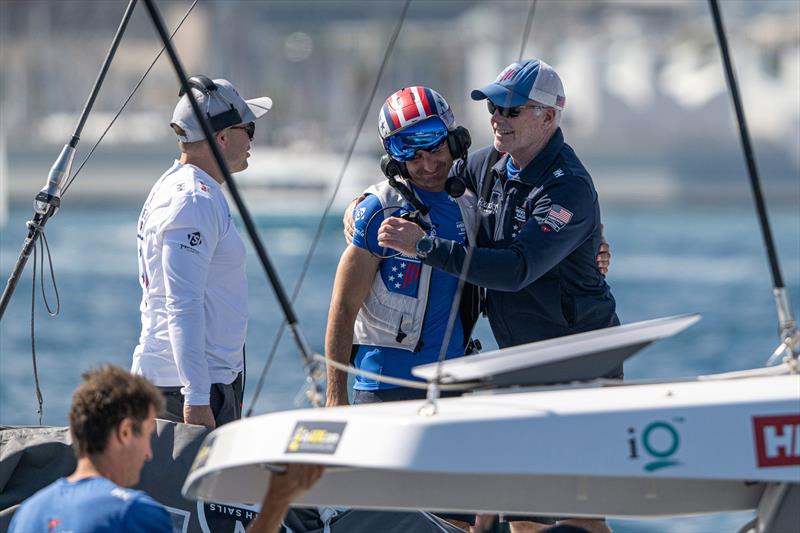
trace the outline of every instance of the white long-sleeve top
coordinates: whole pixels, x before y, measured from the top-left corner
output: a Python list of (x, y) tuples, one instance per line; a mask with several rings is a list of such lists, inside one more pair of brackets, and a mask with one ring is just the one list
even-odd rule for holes
[(141, 313), (142, 331), (133, 355), (132, 372), (146, 377), (158, 386), (181, 386), (188, 405), (209, 405), (211, 383), (231, 383), (243, 368), (243, 352), (247, 323), (247, 285), (245, 271), (245, 247), (233, 223), (228, 205), (220, 186), (212, 177), (197, 167), (177, 162), (154, 184), (140, 215), (137, 234), (140, 282), (142, 288)]

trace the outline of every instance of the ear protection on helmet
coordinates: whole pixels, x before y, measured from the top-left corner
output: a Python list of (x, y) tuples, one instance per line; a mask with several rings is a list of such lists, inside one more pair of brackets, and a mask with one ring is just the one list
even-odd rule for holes
[[(190, 87), (199, 90), (202, 94), (206, 96), (206, 116), (212, 128), (215, 132), (243, 122), (240, 114), (236, 108), (219, 93), (217, 93), (221, 100), (225, 102), (229, 105), (229, 109), (212, 117), (209, 111), (211, 93), (219, 90), (213, 80), (203, 75), (196, 75), (191, 77), (187, 80)], [(185, 93), (182, 86), (179, 92), (179, 97), (183, 96)]]
[[(468, 150), (471, 145), (471, 137), (469, 132), (464, 126), (459, 126), (449, 132), (446, 141), (451, 154), (454, 160), (459, 159), (467, 160)], [(384, 173), (391, 182), (393, 176), (399, 176), (408, 181), (412, 181), (405, 163), (395, 160), (386, 153), (381, 160), (381, 167)], [(457, 198), (463, 195), (467, 188), (465, 180), (460, 176), (450, 176), (445, 183), (445, 190), (452, 198)], [(403, 191), (399, 191), (404, 195)], [(415, 205), (418, 210), (420, 208)]]
[[(469, 132), (464, 126), (459, 126), (448, 133), (447, 143), (454, 160), (459, 159), (466, 160), (468, 154), (468, 150), (471, 145), (471, 137)], [(449, 177), (445, 183), (445, 189), (449, 196), (453, 198), (457, 198), (463, 195), (467, 188), (466, 181), (459, 175)]]
[(471, 137), (469, 132), (464, 126), (459, 126), (449, 132), (447, 139), (448, 147), (454, 160), (459, 159), (466, 159), (468, 154), (468, 150), (471, 145)]

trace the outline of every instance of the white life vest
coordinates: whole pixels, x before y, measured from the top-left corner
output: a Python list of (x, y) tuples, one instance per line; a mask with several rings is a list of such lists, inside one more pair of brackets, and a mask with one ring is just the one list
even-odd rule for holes
[[(353, 344), (361, 345), (388, 347), (417, 352), (421, 350), (420, 340), (428, 302), (431, 267), (422, 263), (421, 268), (417, 296), (413, 297), (393, 292), (387, 289), (381, 276), (376, 273), (372, 286), (356, 318), (353, 337)], [(402, 206), (408, 203), (396, 189), (385, 181), (367, 188), (365, 193), (377, 196), (383, 207)], [(462, 196), (456, 199), (466, 231), (466, 235), (475, 235), (475, 216), (477, 199), (475, 194), (468, 190)], [(428, 224), (432, 223), (427, 215), (421, 219)], [(465, 330), (471, 330), (472, 324), (465, 325)]]

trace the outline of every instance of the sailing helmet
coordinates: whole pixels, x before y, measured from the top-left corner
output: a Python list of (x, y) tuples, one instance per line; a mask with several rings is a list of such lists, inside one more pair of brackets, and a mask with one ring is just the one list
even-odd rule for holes
[(453, 130), (455, 121), (452, 111), (444, 98), (437, 92), (427, 87), (414, 86), (399, 90), (387, 98), (379, 114), (379, 130), (386, 152), (395, 159), (402, 162), (412, 160), (418, 150), (434, 151), (446, 141)]
[(439, 117), (448, 131), (454, 128), (455, 121), (453, 113), (445, 99), (436, 91), (427, 87), (419, 86), (414, 86), (401, 89), (387, 98), (381, 109), (379, 116), (379, 130), (382, 141), (402, 130), (432, 117)]

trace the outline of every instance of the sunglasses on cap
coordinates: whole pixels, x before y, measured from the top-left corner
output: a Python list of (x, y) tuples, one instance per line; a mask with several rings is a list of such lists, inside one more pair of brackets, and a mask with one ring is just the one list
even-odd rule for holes
[(431, 153), (436, 153), (442, 148), (448, 136), (448, 131), (443, 121), (438, 117), (432, 117), (400, 131), (391, 136), (384, 139), (384, 146), (388, 154), (397, 161), (406, 162), (413, 160), (419, 150)]
[(510, 107), (503, 107), (495, 105), (491, 100), (487, 99), (487, 106), (490, 114), (494, 114), (496, 110), (503, 116), (507, 118), (515, 118), (519, 116), (522, 109), (528, 108), (529, 109), (545, 109), (549, 106), (539, 105), (522, 105)]
[(253, 140), (255, 131), (255, 122), (250, 122), (242, 125), (232, 126), (231, 125), (230, 129), (241, 129), (245, 130), (245, 131), (248, 136), (250, 140)]

